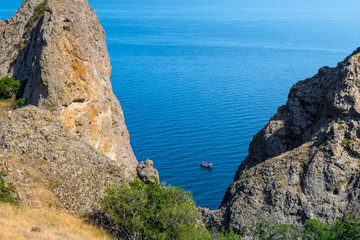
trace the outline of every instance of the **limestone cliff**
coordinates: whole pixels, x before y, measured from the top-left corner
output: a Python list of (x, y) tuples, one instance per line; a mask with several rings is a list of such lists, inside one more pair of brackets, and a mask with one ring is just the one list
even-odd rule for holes
[(297, 83), (291, 88), (286, 105), (280, 107), (277, 112), (253, 139), (250, 145), (248, 157), (243, 161), (236, 172), (233, 184), (229, 186), (219, 210), (214, 211), (202, 210), (205, 221), (214, 226), (227, 226), (239, 230), (244, 226), (249, 225), (252, 219), (257, 218), (282, 222), (300, 226), (308, 219), (318, 219), (325, 223), (331, 224), (348, 213), (360, 218), (360, 57), (360, 48), (334, 68), (324, 67), (313, 77)]
[(124, 123), (124, 117), (119, 102), (113, 94), (110, 79), (111, 69), (109, 56), (107, 51), (105, 33), (97, 18), (96, 13), (90, 7), (86, 0), (24, 0), (21, 7), (10, 20), (0, 21), (0, 73), (21, 81), (24, 87), (23, 96), (27, 99), (27, 103), (48, 110), (66, 126), (70, 133), (78, 137), (121, 166), (124, 172), (128, 176), (136, 171), (137, 162), (131, 148), (127, 129)]

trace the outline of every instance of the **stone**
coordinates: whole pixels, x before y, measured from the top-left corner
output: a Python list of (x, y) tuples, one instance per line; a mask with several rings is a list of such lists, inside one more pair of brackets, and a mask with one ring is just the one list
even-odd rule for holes
[(40, 232), (38, 233), (42, 232), (42, 228), (40, 227), (34, 227), (30, 230), (33, 232)]
[(141, 180), (145, 183), (147, 184), (157, 182), (159, 183), (159, 176), (158, 171), (154, 168), (153, 167), (153, 161), (152, 161), (148, 159), (146, 162), (141, 161), (136, 170), (137, 170), (137, 174), (140, 179)]

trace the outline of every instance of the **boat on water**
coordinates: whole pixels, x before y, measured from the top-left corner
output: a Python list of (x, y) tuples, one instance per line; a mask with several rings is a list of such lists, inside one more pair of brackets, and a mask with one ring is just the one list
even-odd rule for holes
[(203, 161), (204, 162), (200, 163), (200, 166), (203, 167), (208, 168), (212, 168), (213, 167), (213, 163), (212, 162), (208, 163)]

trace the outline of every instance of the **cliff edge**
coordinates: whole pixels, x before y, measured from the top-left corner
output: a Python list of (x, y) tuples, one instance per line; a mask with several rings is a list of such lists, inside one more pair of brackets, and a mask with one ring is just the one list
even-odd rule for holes
[(251, 221), (256, 218), (292, 224), (300, 227), (308, 219), (317, 219), (324, 223), (331, 224), (344, 217), (348, 213), (360, 218), (360, 64), (360, 48), (334, 68), (324, 67), (313, 77), (297, 83), (291, 88), (286, 105), (280, 107), (277, 112), (263, 128), (254, 137), (249, 148), (249, 155), (240, 165), (235, 175), (233, 184), (229, 186), (219, 209), (214, 211), (206, 209), (201, 209), (205, 220), (209, 225), (230, 227), (241, 232), (242, 227), (251, 225)]
[(34, 105), (49, 111), (65, 125), (70, 133), (89, 144), (98, 151), (120, 165), (127, 177), (136, 172), (137, 161), (130, 146), (129, 134), (125, 125), (123, 113), (119, 102), (113, 94), (110, 79), (111, 69), (109, 56), (107, 50), (105, 33), (97, 18), (95, 11), (91, 9), (86, 0), (24, 0), (21, 7), (11, 19), (0, 23), (0, 72), (4, 76), (9, 76), (21, 81), (23, 88), (23, 95), (26, 99), (28, 105)]

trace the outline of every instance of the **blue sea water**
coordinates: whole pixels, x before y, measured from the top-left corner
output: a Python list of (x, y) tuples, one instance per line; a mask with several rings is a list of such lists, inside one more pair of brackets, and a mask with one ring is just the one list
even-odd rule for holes
[[(192, 192), (197, 205), (214, 209), (219, 206), (226, 189), (232, 182), (236, 169), (248, 153), (248, 147), (252, 138), (276, 111), (279, 106), (285, 104), (289, 90), (294, 83), (312, 76), (323, 66), (334, 66), (360, 45), (360, 17), (358, 13), (360, 3), (353, 1), (300, 1), (262, 0), (251, 3), (243, 1), (175, 1), (157, 0), (109, 1), (90, 0), (91, 6), (95, 9), (106, 32), (113, 73), (111, 79), (114, 91), (121, 103), (131, 138), (131, 144), (138, 160), (152, 159), (160, 173), (161, 180), (173, 185), (182, 187)], [(10, 17), (19, 5), (20, 1), (9, 2), (1, 1), (0, 19)], [(215, 164), (212, 170), (200, 168), (200, 161), (211, 161)]]

